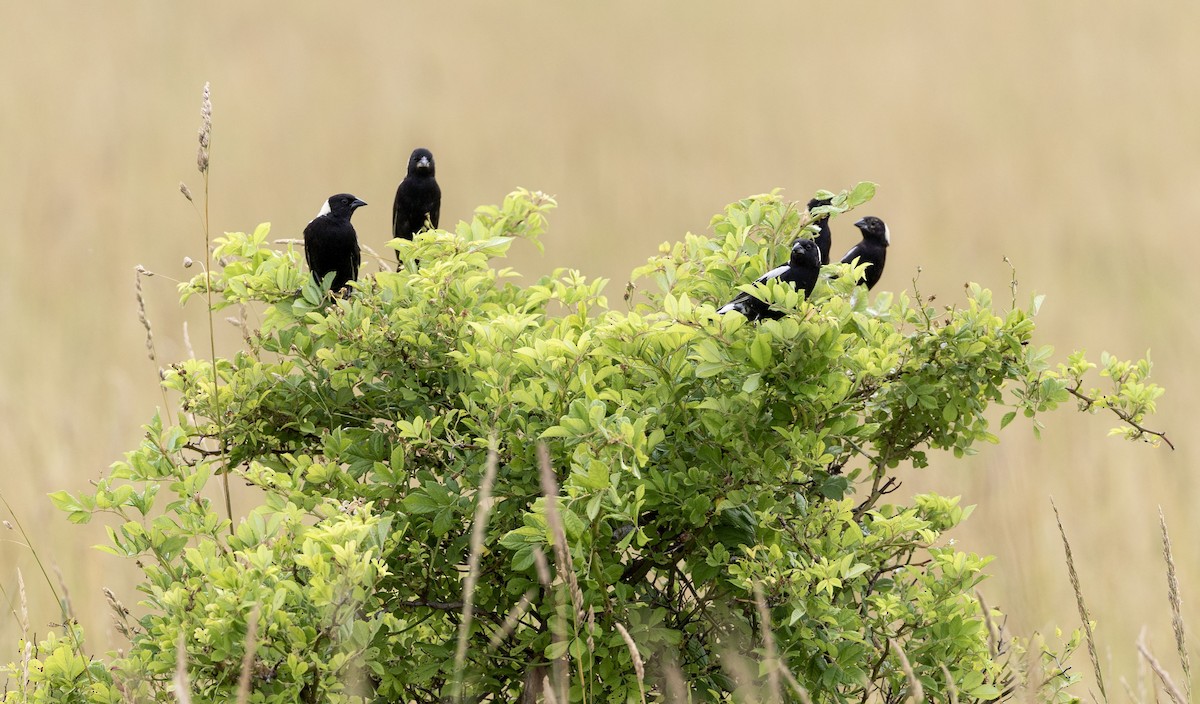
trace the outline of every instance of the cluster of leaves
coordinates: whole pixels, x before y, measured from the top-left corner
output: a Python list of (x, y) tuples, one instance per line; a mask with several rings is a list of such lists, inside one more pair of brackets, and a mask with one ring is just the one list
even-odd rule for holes
[[(600, 281), (564, 269), (525, 287), (493, 264), (517, 237), (537, 241), (552, 199), (520, 190), (456, 228), (397, 242), (401, 270), (366, 277), (347, 298), (327, 299), (302, 268), (297, 253), (269, 248), (267, 226), (219, 239), (212, 284), (217, 306), (258, 304), (264, 317), (246, 350), (215, 363), (190, 359), (172, 367), (164, 383), (183, 398), (179, 423), (151, 422), (144, 440), (89, 494), (52, 497), (78, 523), (101, 513), (118, 517), (106, 549), (144, 567), (143, 617), (123, 621), (130, 648), (107, 663), (82, 658), (69, 640), (41, 643), (32, 662), (11, 666), (26, 681), (7, 701), (172, 701), (172, 687), (186, 686), (205, 700), (230, 700), (240, 685), (265, 702), (432, 701), (455, 695), (508, 701), (548, 680), (572, 701), (655, 699), (679, 681), (699, 700), (723, 701), (782, 667), (816, 700), (899, 702), (910, 694), (907, 665), (932, 697), (990, 701), (1012, 682), (973, 591), (989, 558), (958, 551), (943, 536), (970, 513), (954, 499), (922, 494), (905, 505), (884, 504), (902, 466), (925, 466), (930, 449), (969, 454), (979, 442), (996, 442), (984, 412), (995, 403), (1032, 416), (1078, 396), (1121, 413), (1134, 432), (1159, 392), (1132, 364), (1108, 397), (1082, 394), (1086, 359), (1052, 367), (1049, 350), (1031, 345), (1034, 310), (994, 311), (990, 291), (971, 285), (962, 304), (937, 310), (918, 297), (854, 289), (849, 265), (834, 265), (809, 299), (784, 285), (757, 285), (751, 290), (790, 315), (756, 325), (713, 309), (784, 258), (791, 241), (814, 230), (804, 210), (772, 193), (739, 201), (712, 220), (712, 236), (688, 235), (637, 270), (624, 311), (610, 309)], [(211, 477), (225, 471), (258, 488), (262, 503), (232, 527), (211, 498)], [(832, 195), (835, 216), (870, 200), (873, 185)], [(79, 665), (64, 676), (50, 662), (63, 651)], [(207, 290), (203, 275), (183, 286), (184, 298)]]

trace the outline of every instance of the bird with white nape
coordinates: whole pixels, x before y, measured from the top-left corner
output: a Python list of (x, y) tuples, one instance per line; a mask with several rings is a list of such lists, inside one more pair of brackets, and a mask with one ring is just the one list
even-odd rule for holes
[(862, 233), (862, 240), (848, 251), (840, 261), (845, 264), (853, 264), (857, 258), (858, 263), (868, 265), (858, 283), (866, 286), (869, 291), (881, 278), (886, 260), (887, 249), (890, 244), (890, 231), (886, 224), (878, 217), (866, 216), (854, 224)]
[[(820, 271), (820, 250), (814, 239), (800, 238), (793, 244), (788, 263), (771, 270), (757, 279), (754, 283), (763, 283), (775, 279), (789, 283), (797, 290), (802, 290), (806, 296), (811, 295)], [(739, 312), (752, 322), (761, 319), (777, 319), (783, 317), (783, 312), (771, 309), (767, 303), (748, 293), (742, 291), (730, 302), (718, 309), (717, 313)]]
[(361, 261), (361, 254), (355, 229), (351, 223), (351, 218), (355, 210), (367, 203), (348, 193), (340, 193), (329, 197), (322, 206), (318, 214), (303, 230), (306, 260), (316, 282), (320, 285), (329, 273), (334, 273), (330, 288), (334, 292), (340, 291), (348, 282), (357, 278)]

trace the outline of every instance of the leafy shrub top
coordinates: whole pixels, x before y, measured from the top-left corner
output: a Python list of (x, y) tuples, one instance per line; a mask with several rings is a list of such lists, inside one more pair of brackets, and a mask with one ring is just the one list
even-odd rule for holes
[[(327, 300), (302, 268), (296, 251), (270, 248), (267, 225), (218, 240), (211, 286), (216, 306), (247, 305), (263, 312), (245, 350), (225, 360), (186, 360), (169, 369), (164, 384), (182, 397), (179, 423), (151, 422), (145, 440), (89, 495), (55, 494), (54, 501), (80, 523), (99, 511), (119, 518), (104, 549), (142, 564), (145, 615), (126, 624), (131, 647), (106, 665), (57, 640), (38, 653), (74, 653), (82, 665), (65, 674), (38, 659), (25, 694), (77, 687), (91, 702), (135, 695), (167, 702), (178, 662), (186, 663), (188, 687), (205, 700), (228, 700), (243, 676), (256, 701), (432, 701), (458, 694), (505, 702), (548, 683), (573, 701), (638, 701), (684, 685), (699, 699), (726, 700), (736, 691), (794, 678), (788, 697), (806, 689), (814, 701), (899, 701), (908, 695), (907, 662), (930, 696), (993, 699), (1018, 676), (1000, 658), (973, 590), (988, 559), (952, 548), (942, 536), (970, 513), (953, 499), (923, 494), (902, 505), (883, 504), (904, 466), (923, 467), (931, 449), (970, 454), (979, 442), (996, 442), (986, 410), (995, 403), (1030, 417), (1078, 396), (1089, 409), (1112, 408), (1125, 422), (1119, 433), (1154, 440), (1139, 424), (1162, 390), (1146, 381), (1150, 363), (1103, 359), (1111, 391), (1083, 390), (1090, 364), (1078, 353), (1056, 367), (1032, 339), (1037, 305), (997, 312), (990, 292), (971, 284), (962, 303), (939, 310), (918, 295), (854, 289), (849, 265), (832, 266), (809, 300), (784, 284), (744, 285), (782, 260), (795, 237), (813, 229), (803, 209), (773, 193), (740, 200), (712, 220), (712, 236), (688, 234), (636, 270), (621, 307), (610, 307), (601, 281), (565, 269), (522, 287), (511, 270), (492, 266), (518, 237), (538, 242), (552, 198), (520, 190), (456, 228), (395, 242), (403, 266), (365, 278), (347, 299)], [(227, 472), (259, 488), (262, 503), (232, 527), (204, 490), (214, 473)], [(759, 325), (713, 311), (741, 288), (790, 313)], [(833, 198), (837, 213), (858, 207), (874, 194), (869, 183)], [(208, 289), (203, 275), (182, 286), (184, 300)], [(1060, 671), (1045, 683), (1048, 698), (1071, 679)]]

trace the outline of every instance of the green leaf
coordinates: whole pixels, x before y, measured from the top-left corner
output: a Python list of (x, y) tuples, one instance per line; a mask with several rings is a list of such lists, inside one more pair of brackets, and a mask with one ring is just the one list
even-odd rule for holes
[(769, 336), (765, 334), (759, 334), (752, 341), (749, 352), (751, 361), (756, 369), (764, 370), (769, 366), (772, 356), (772, 352), (770, 344)]
[(874, 197), (876, 190), (876, 184), (868, 181), (864, 181), (857, 184), (850, 192), (847, 197), (847, 207), (852, 209), (864, 204), (869, 201)]
[(849, 481), (847, 477), (841, 475), (837, 476), (831, 476), (821, 483), (820, 488), (821, 495), (828, 499), (835, 500), (840, 500), (845, 496), (849, 488)]

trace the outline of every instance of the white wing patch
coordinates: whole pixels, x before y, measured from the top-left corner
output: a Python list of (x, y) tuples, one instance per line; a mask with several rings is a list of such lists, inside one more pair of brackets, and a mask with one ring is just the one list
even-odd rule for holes
[(757, 280), (756, 283), (760, 283), (765, 282), (771, 279), (780, 277), (790, 268), (789, 265), (783, 265), (771, 270), (766, 273)]

